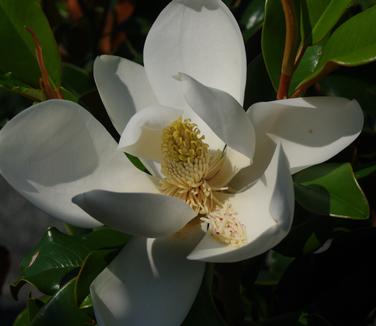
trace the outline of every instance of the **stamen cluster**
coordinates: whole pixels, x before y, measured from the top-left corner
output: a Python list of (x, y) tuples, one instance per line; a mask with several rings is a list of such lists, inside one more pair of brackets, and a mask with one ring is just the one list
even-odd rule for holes
[(160, 188), (163, 193), (183, 199), (198, 213), (205, 214), (214, 210), (219, 203), (214, 194), (214, 190), (210, 185), (210, 180), (221, 168), (223, 161), (222, 153), (219, 151), (209, 151), (208, 145), (204, 142), (204, 138), (195, 124), (188, 119), (184, 120), (180, 118), (164, 129), (162, 137), (162, 172), (166, 178), (161, 180)]
[(216, 239), (226, 244), (233, 246), (238, 247), (242, 245), (246, 242), (247, 238), (245, 226), (240, 222), (235, 211), (229, 203), (226, 203), (224, 206), (210, 213), (206, 216), (201, 218), (201, 221), (207, 224), (208, 232)]

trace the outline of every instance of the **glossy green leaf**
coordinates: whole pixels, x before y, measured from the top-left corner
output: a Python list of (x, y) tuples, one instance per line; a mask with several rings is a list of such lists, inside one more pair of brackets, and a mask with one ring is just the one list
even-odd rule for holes
[(309, 76), (312, 75), (316, 68), (320, 58), (322, 54), (322, 45), (314, 45), (307, 48), (300, 62), (293, 75), (290, 86), (290, 93), (292, 93), (301, 82)]
[(33, 252), (24, 258), (21, 265), (21, 275), (20, 279), (12, 288), (13, 295), (16, 297), (19, 290), (26, 282), (36, 287), (45, 294), (54, 294), (65, 280), (75, 276), (79, 271), (85, 259), (92, 251), (110, 248), (121, 248), (128, 240), (128, 236), (108, 228), (100, 228), (89, 233), (76, 236), (72, 236), (62, 233), (54, 228), (50, 228), (47, 232)]
[[(302, 12), (303, 10), (302, 16), (306, 18), (307, 22), (302, 24), (306, 26), (309, 25), (309, 26), (305, 31), (305, 44), (317, 44), (327, 36), (339, 20), (348, 7), (352, 4), (352, 0), (306, 0), (303, 1)], [(308, 12), (304, 13), (305, 9)]]
[(79, 306), (83, 301), (89, 294), (89, 287), (92, 282), (96, 277), (112, 260), (117, 254), (120, 251), (115, 249), (116, 250), (101, 250), (91, 252), (86, 258), (82, 265), (77, 277), (77, 281), (75, 287), (75, 301)]
[(0, 72), (5, 73), (11, 72), (14, 78), (35, 88), (39, 88), (39, 83), (40, 73), (35, 53), (35, 47), (30, 34), (24, 27), (29, 27), (34, 31), (41, 43), (45, 63), (51, 79), (55, 85), (59, 86), (61, 79), (61, 64), (57, 46), (47, 20), (40, 6), (40, 1), (36, 0), (0, 0), (0, 38), (4, 48), (0, 53)]
[(308, 82), (313, 79), (318, 78), (331, 69), (331, 65), (354, 66), (365, 64), (370, 62), (376, 59), (376, 33), (372, 32), (376, 29), (376, 5), (367, 10), (358, 14), (347, 21), (335, 30), (323, 47), (321, 56), (314, 72), (303, 81), (302, 81), (298, 87)]
[(240, 24), (243, 30), (243, 36), (246, 42), (261, 28), (264, 19), (264, 15), (265, 1), (267, 0), (252, 0), (248, 5), (244, 11), (240, 19)]
[(327, 163), (312, 167), (296, 174), (294, 177), (296, 200), (304, 208), (317, 214), (326, 215), (337, 217), (362, 220), (369, 218), (369, 207), (366, 199), (356, 180), (350, 164), (346, 163), (345, 164)]
[(284, 17), (280, 1), (270, 0), (266, 0), (265, 7), (265, 14), (262, 32), (262, 53), (267, 71), (274, 88), (277, 90), (280, 76), (283, 55), (285, 32), (285, 26)]
[(76, 325), (94, 325), (95, 322), (90, 315), (83, 310), (78, 308), (75, 304), (74, 297), (74, 291), (76, 279), (74, 277), (60, 289), (49, 301), (49, 302), (40, 309), (33, 319), (30, 325), (33, 326), (40, 326), (53, 325), (57, 326)]

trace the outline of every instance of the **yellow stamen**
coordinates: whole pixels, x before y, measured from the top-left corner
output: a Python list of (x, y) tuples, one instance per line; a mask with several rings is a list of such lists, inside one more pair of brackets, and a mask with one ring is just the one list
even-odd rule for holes
[(180, 118), (164, 129), (162, 139), (162, 152), (163, 158), (161, 167), (165, 178), (161, 179), (160, 188), (163, 193), (180, 198), (186, 201), (197, 213), (206, 214), (214, 210), (219, 203), (214, 193), (218, 189), (213, 189), (210, 185), (210, 179), (221, 169), (223, 162), (223, 156), (221, 151), (210, 151), (204, 139), (196, 125), (188, 119), (184, 120)]
[(244, 225), (241, 224), (236, 214), (229, 204), (223, 204), (216, 195), (220, 191), (228, 190), (226, 186), (217, 188), (211, 186), (211, 179), (220, 171), (223, 166), (224, 160), (224, 154), (221, 150), (214, 151), (210, 150), (199, 130), (196, 125), (188, 119), (184, 120), (179, 118), (163, 130), (161, 150), (162, 150), (161, 172), (165, 176), (160, 182), (160, 188), (163, 193), (180, 198), (193, 208), (198, 214), (202, 214), (201, 222), (207, 224), (208, 230), (213, 237), (219, 241), (232, 246), (240, 246), (246, 242), (246, 234)]

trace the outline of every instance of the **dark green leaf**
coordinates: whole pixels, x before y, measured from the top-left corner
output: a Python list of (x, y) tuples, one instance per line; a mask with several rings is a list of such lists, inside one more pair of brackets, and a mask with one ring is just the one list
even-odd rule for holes
[(71, 64), (64, 63), (63, 66), (62, 79), (62, 83), (63, 87), (72, 93), (78, 98), (94, 90), (95, 90), (95, 86), (94, 82), (87, 71)]
[(266, 0), (265, 7), (265, 14), (264, 23), (262, 31), (262, 52), (266, 68), (268, 72), (271, 81), (275, 89), (278, 89), (279, 80), (283, 55), (285, 32), (285, 26), (284, 17), (280, 1), (270, 0)]
[(226, 324), (218, 312), (213, 299), (212, 294), (213, 270), (213, 266), (208, 264), (206, 273), (202, 284), (198, 294), (194, 303), (188, 315), (182, 325), (183, 326), (225, 326)]
[(248, 66), (247, 73), (247, 80), (245, 94), (244, 104), (244, 108), (249, 108), (253, 104), (258, 102), (275, 100), (276, 96), (275, 92), (268, 76), (262, 56), (258, 55), (255, 59), (252, 60)]
[(376, 163), (372, 163), (372, 164), (366, 166), (359, 169), (355, 172), (356, 179), (361, 179), (367, 177), (376, 173)]
[(320, 316), (303, 312), (298, 312), (296, 313), (289, 313), (271, 318), (260, 323), (259, 326), (279, 326), (283, 325), (294, 326), (328, 326), (332, 325)]
[(335, 30), (323, 47), (322, 54), (314, 72), (303, 81), (302, 81), (298, 87), (309, 82), (309, 80), (320, 78), (321, 75), (326, 73), (331, 70), (333, 65), (354, 66), (365, 64), (370, 62), (376, 59), (376, 35), (373, 31), (376, 27), (376, 6), (375, 6), (351, 18)]
[(2, 87), (10, 91), (21, 95), (36, 101), (41, 101), (44, 99), (44, 95), (42, 91), (38, 89), (33, 88), (26, 84), (20, 81), (13, 78), (12, 73), (7, 73), (5, 74), (0, 74), (0, 87)]
[(40, 6), (40, 1), (36, 0), (0, 0), (0, 38), (2, 43), (7, 49), (0, 52), (0, 72), (6, 73), (12, 72), (13, 78), (29, 85), (34, 88), (39, 88), (39, 83), (40, 73), (35, 53), (35, 47), (30, 34), (24, 27), (30, 27), (35, 33), (40, 41), (42, 46), (45, 63), (51, 79), (55, 85), (59, 86), (61, 78), (61, 64), (57, 46), (47, 20)]
[(269, 252), (266, 260), (266, 264), (265, 268), (261, 269), (258, 275), (256, 282), (257, 285), (274, 285), (278, 284), (282, 276), (289, 265), (294, 259), (294, 258), (284, 256), (273, 250)]
[(13, 324), (13, 326), (29, 326), (30, 324), (28, 309), (26, 307), (17, 317)]
[(297, 85), (299, 84), (314, 72), (322, 54), (322, 45), (314, 45), (307, 48), (293, 75), (290, 87), (290, 92), (296, 89)]
[(21, 268), (21, 278), (13, 287), (13, 293), (16, 297), (19, 290), (25, 283), (29, 283), (36, 287), (41, 291), (47, 294), (54, 294), (66, 280), (76, 275), (85, 259), (92, 251), (109, 248), (120, 248), (127, 242), (128, 236), (108, 228), (101, 228), (97, 229), (92, 232), (75, 236), (66, 235), (56, 229), (50, 228), (40, 242), (35, 250), (22, 261)]
[(320, 91), (324, 94), (330, 96), (336, 96), (345, 97), (349, 99), (356, 99), (359, 103), (364, 111), (376, 118), (376, 83), (370, 83), (360, 77), (362, 76), (357, 76), (342, 74), (332, 74), (322, 79), (319, 83), (320, 87)]
[(353, 0), (330, 0), (332, 1), (324, 0), (307, 0), (303, 2), (302, 10), (306, 10), (308, 12), (301, 16), (308, 18), (308, 22), (302, 24), (306, 26), (309, 25), (310, 29), (305, 31), (305, 36), (306, 44), (317, 44), (326, 37), (336, 24), (346, 10), (351, 4)]
[(304, 208), (317, 214), (354, 219), (367, 219), (369, 215), (369, 210), (368, 203), (355, 178), (350, 163), (343, 164), (328, 163), (315, 166), (298, 173), (294, 176), (296, 200)]
[(92, 282), (96, 277), (112, 260), (118, 252), (118, 250), (110, 250), (92, 251), (86, 258), (77, 277), (75, 292), (76, 298), (75, 302), (80, 306), (83, 301), (89, 294), (89, 287)]
[(243, 28), (243, 36), (246, 41), (250, 39), (261, 27), (264, 19), (264, 15), (265, 1), (267, 0), (252, 0), (248, 5), (242, 15), (240, 20), (240, 24)]
[(95, 321), (83, 310), (78, 308), (75, 304), (74, 295), (74, 291), (76, 279), (74, 278), (67, 283), (51, 298), (47, 304), (42, 307), (32, 320), (31, 326), (39, 326), (54, 325), (58, 326), (75, 325), (94, 325)]

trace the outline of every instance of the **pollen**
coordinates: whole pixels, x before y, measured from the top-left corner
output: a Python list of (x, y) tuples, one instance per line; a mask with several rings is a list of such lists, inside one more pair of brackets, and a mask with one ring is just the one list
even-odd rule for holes
[(209, 146), (204, 142), (204, 137), (200, 132), (197, 126), (188, 119), (179, 118), (163, 130), (161, 150), (163, 156), (161, 167), (162, 173), (165, 177), (160, 181), (160, 188), (163, 193), (183, 199), (189, 205), (199, 214), (206, 214), (214, 210), (220, 203), (214, 193), (219, 190), (210, 186), (210, 180), (221, 168), (224, 160), (222, 151), (213, 151), (209, 150)]
[(236, 213), (232, 207), (229, 203), (225, 203), (223, 206), (201, 218), (201, 221), (207, 225), (207, 230), (214, 238), (223, 243), (229, 245), (236, 247), (239, 247), (246, 243), (247, 239), (246, 228), (240, 221)]

